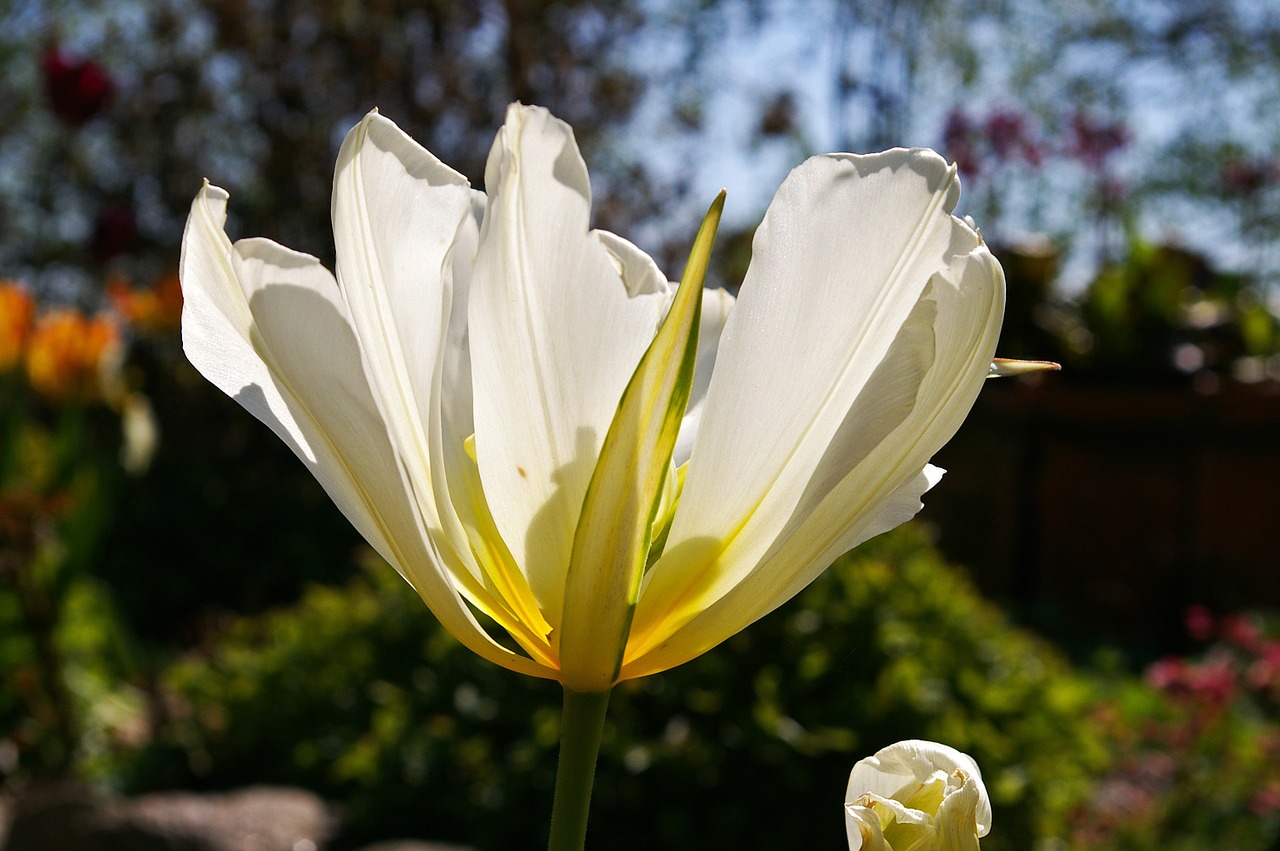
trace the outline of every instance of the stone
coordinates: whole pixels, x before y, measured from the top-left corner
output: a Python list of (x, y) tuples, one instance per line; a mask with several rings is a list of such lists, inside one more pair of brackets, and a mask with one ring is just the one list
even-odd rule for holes
[(429, 842), (418, 840), (392, 840), (378, 842), (372, 845), (363, 847), (358, 851), (475, 851), (472, 847), (449, 843)]
[(32, 791), (16, 803), (5, 851), (322, 851), (337, 825), (333, 812), (318, 796), (301, 789), (277, 787), (253, 787), (226, 793), (163, 792), (130, 799), (100, 796), (82, 786), (65, 785)]

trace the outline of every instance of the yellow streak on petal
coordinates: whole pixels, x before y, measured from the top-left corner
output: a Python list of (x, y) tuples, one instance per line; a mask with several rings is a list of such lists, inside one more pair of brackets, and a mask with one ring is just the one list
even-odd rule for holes
[[(323, 441), (333, 459), (343, 470), (342, 476), (349, 484), (358, 502), (366, 509), (371, 522), (397, 562), (406, 568), (412, 563), (399, 541), (404, 529), (395, 529), (369, 491), (362, 477), (355, 475), (360, 465), (346, 455), (328, 430), (322, 426), (323, 420), (309, 402), (306, 394), (300, 394), (279, 362), (271, 346), (263, 337), (249, 305), (248, 299), (232, 258), (235, 249), (214, 213), (209, 209), (208, 195), (221, 193), (225, 202), (226, 191), (215, 187), (206, 179), (193, 207), (187, 228), (199, 231), (198, 239), (213, 247), (214, 258), (224, 283), (231, 292), (231, 301), (222, 307), (237, 315), (227, 317), (242, 333), (245, 341), (254, 351), (274, 380), (280, 384), (282, 393), (297, 405), (295, 416), (308, 424), (311, 433), (308, 439)], [(462, 642), (484, 658), (509, 669), (536, 676), (547, 676), (543, 669), (558, 670), (558, 665), (544, 654), (540, 654), (521, 640), (518, 625), (498, 616), (488, 600), (471, 598), (477, 606), (510, 632), (532, 658), (527, 660), (499, 645), (477, 624), (471, 623), (482, 640), (469, 640), (460, 630), (462, 625), (444, 625)], [(433, 611), (450, 611), (447, 602), (432, 599), (431, 588), (426, 589), (411, 581), (415, 589)], [(446, 578), (453, 578), (457, 588), (457, 576), (448, 570)], [(542, 668), (527, 667), (529, 662)]]
[(470, 501), (476, 525), (467, 529), (477, 564), (498, 596), (499, 607), (481, 606), (501, 625), (536, 659), (553, 667), (558, 667), (547, 637), (553, 629), (543, 615), (527, 580), (518, 567), (496, 527), (483, 491), (476, 462), (475, 438), (472, 434), (464, 442), (464, 452), (473, 463), (467, 467), (465, 478), (466, 498)]
[(675, 635), (683, 625), (719, 597), (713, 584), (699, 580), (714, 573), (725, 552), (738, 537), (759, 507), (759, 502), (726, 537), (698, 550), (683, 566), (682, 572), (691, 578), (678, 593), (673, 595), (662, 610), (652, 612), (643, 624), (635, 623), (630, 634), (623, 661), (624, 667), (652, 651)]

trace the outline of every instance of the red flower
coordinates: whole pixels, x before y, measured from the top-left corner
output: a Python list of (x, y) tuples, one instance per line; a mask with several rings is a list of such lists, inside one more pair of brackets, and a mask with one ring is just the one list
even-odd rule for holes
[(137, 235), (137, 222), (135, 213), (130, 206), (119, 203), (112, 203), (102, 209), (95, 220), (91, 241), (91, 249), (94, 255), (99, 261), (104, 262), (128, 251), (133, 244)]
[(116, 86), (100, 65), (89, 59), (72, 55), (54, 45), (45, 52), (43, 60), (43, 71), (45, 87), (50, 107), (56, 116), (68, 126), (78, 127), (104, 110), (115, 94)]
[(986, 118), (984, 130), (988, 143), (995, 158), (1004, 161), (1020, 158), (1032, 167), (1038, 166), (1041, 160), (1040, 151), (1033, 139), (1025, 118), (1022, 114), (1011, 110), (998, 108), (991, 111)]
[(1145, 674), (1145, 679), (1150, 686), (1163, 691), (1167, 691), (1179, 686), (1183, 685), (1188, 671), (1188, 665), (1184, 660), (1174, 657), (1166, 657), (1150, 665)]

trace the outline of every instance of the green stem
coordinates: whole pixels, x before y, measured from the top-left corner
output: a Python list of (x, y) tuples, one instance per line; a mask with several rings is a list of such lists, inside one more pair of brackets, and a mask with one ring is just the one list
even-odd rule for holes
[(564, 695), (560, 752), (550, 831), (549, 851), (580, 851), (584, 849), (590, 800), (596, 764), (610, 692), (575, 692), (566, 688)]

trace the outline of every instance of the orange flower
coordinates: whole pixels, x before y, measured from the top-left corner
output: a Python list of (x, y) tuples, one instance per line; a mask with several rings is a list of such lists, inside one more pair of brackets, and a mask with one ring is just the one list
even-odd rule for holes
[(182, 293), (177, 275), (171, 274), (161, 278), (149, 289), (135, 289), (124, 278), (114, 278), (107, 283), (106, 292), (114, 308), (130, 325), (143, 332), (155, 334), (169, 333), (179, 327), (182, 305)]
[(74, 310), (62, 309), (46, 313), (37, 319), (31, 333), (26, 354), (26, 370), (29, 383), (39, 393), (51, 399), (62, 400), (75, 397), (85, 399), (108, 395), (111, 374), (119, 359), (119, 331), (114, 321), (105, 316), (87, 317)]
[(0, 371), (5, 371), (18, 363), (31, 330), (31, 326), (35, 308), (34, 300), (26, 289), (17, 281), (0, 281)]

